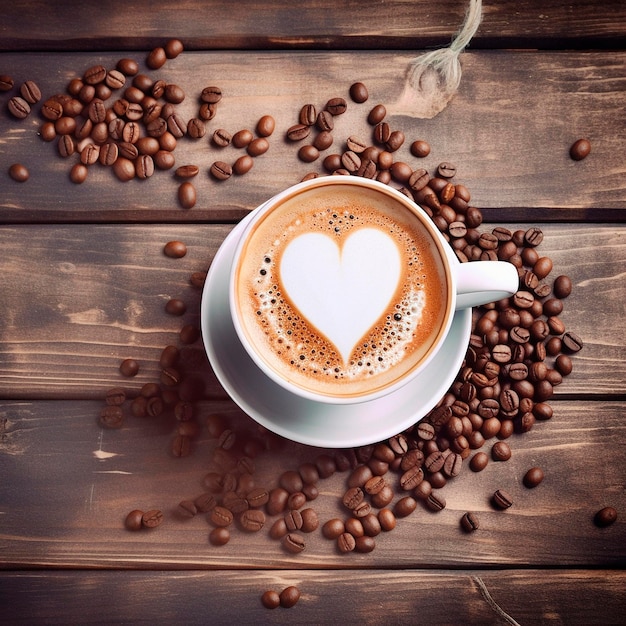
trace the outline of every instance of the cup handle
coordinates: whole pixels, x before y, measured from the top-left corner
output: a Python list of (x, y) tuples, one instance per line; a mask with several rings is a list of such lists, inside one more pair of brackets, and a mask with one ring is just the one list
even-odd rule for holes
[(512, 263), (501, 261), (477, 261), (458, 264), (456, 268), (457, 280), (457, 294), (456, 309), (463, 309), (490, 303), (510, 296), (517, 292), (519, 287), (519, 276), (516, 268)]

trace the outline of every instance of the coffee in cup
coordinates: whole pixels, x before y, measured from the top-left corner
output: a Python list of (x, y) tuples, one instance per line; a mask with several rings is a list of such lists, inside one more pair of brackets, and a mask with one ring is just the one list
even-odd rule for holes
[(256, 221), (244, 237), (234, 272), (234, 305), (238, 329), (253, 352), (277, 378), (312, 394), (333, 398), (357, 398), (375, 393), (396, 383), (421, 364), (436, 346), (452, 315), (450, 278), (439, 242), (412, 208), (378, 189), (350, 184), (331, 184), (331, 179), (285, 195)]

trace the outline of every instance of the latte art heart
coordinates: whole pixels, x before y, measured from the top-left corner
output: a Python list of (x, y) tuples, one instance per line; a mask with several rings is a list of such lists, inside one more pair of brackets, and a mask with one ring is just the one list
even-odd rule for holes
[(307, 233), (294, 238), (283, 251), (280, 267), (280, 276), (285, 293), (299, 311), (318, 332), (332, 342), (342, 356), (344, 363), (348, 361), (356, 345), (386, 311), (398, 287), (401, 273), (401, 257), (396, 245), (389, 235), (375, 228), (362, 228), (351, 234), (339, 244), (329, 236), (321, 233)]

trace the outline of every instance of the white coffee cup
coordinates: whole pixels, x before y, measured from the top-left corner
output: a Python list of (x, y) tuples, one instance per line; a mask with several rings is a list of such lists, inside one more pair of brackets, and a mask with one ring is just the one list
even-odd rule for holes
[[(518, 270), (510, 263), (489, 261), (459, 264), (452, 249), (425, 212), (399, 191), (375, 181), (358, 177), (328, 176), (300, 183), (274, 196), (250, 214), (237, 242), (229, 282), (229, 310), (238, 339), (260, 371), (287, 391), (308, 400), (330, 404), (355, 404), (378, 399), (410, 383), (426, 369), (445, 341), (456, 310), (503, 299), (518, 291)], [(468, 345), (458, 345), (458, 351), (464, 353)]]

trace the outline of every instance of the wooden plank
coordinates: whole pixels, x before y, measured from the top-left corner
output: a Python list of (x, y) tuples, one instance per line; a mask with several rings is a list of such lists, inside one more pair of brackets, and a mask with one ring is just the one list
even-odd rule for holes
[[(136, 391), (142, 384), (159, 380), (158, 358), (162, 349), (169, 344), (181, 345), (178, 334), (184, 324), (198, 324), (201, 290), (189, 284), (191, 273), (207, 269), (219, 245), (232, 227), (227, 225), (97, 225), (33, 226), (0, 227), (0, 274), (3, 286), (3, 316), (0, 320), (0, 398), (76, 397), (102, 398), (108, 388), (123, 383)], [(574, 284), (573, 294), (565, 301), (561, 317), (567, 328), (583, 338), (585, 349), (574, 358), (574, 371), (557, 390), (557, 394), (618, 396), (624, 393), (623, 382), (626, 378), (623, 303), (626, 297), (621, 273), (626, 257), (626, 240), (623, 226), (543, 225), (545, 235), (539, 251), (554, 260), (552, 279), (560, 274), (570, 275)], [(185, 362), (205, 380), (207, 396), (224, 395), (207, 366), (200, 340), (186, 349)], [(182, 259), (170, 259), (163, 254), (164, 243), (177, 239), (186, 243), (189, 253)], [(135, 379), (123, 379), (118, 369), (121, 360), (132, 357), (141, 362), (141, 371)], [(167, 314), (163, 308), (170, 298), (182, 298), (188, 306), (183, 318)]]
[[(397, 1), (383, 3), (367, 0), (359, 2), (357, 11), (354, 4), (317, 0), (302, 4), (279, 0), (269, 6), (250, 0), (239, 1), (235, 10), (228, 4), (215, 1), (203, 3), (201, 11), (194, 2), (179, 2), (174, 6), (161, 0), (150, 2), (142, 0), (129, 4), (116, 0), (102, 5), (72, 1), (61, 3), (54, 12), (44, 11), (39, 3), (31, 1), (4, 3), (0, 11), (3, 33), (0, 50), (150, 49), (173, 36), (183, 38), (189, 49), (322, 48), (406, 48), (446, 45), (463, 21), (468, 0), (455, 0), (442, 5), (424, 0), (409, 3)], [(562, 0), (527, 0), (523, 2), (486, 0), (483, 4), (483, 22), (473, 42), (474, 46), (526, 46), (531, 47), (623, 45), (626, 17), (623, 4), (618, 0), (608, 0), (602, 3), (580, 1), (573, 3)]]
[[(51, 624), (79, 621), (95, 624), (117, 622), (136, 623), (144, 621), (156, 624), (179, 622), (204, 625), (209, 614), (212, 623), (258, 624), (268, 621), (279, 624), (303, 623), (328, 624), (333, 623), (414, 624), (418, 615), (420, 622), (442, 624), (464, 623), (497, 624), (559, 623), (609, 626), (621, 624), (625, 601), (626, 573), (597, 570), (547, 571), (541, 570), (484, 572), (472, 570), (457, 572), (413, 570), (379, 571), (357, 570), (339, 581), (336, 571), (268, 571), (249, 570), (242, 572), (112, 572), (95, 571), (7, 573), (0, 575), (3, 597), (12, 600), (5, 604), (5, 617), (15, 624), (28, 624), (39, 621)], [(302, 595), (294, 608), (270, 611), (262, 607), (260, 597), (268, 589), (281, 590), (295, 583)]]
[[(376, 536), (376, 549), (368, 554), (342, 553), (318, 531), (305, 535), (306, 549), (296, 556), (285, 551), (279, 541), (270, 538), (267, 531), (278, 516), (268, 515), (264, 530), (249, 534), (233, 524), (230, 543), (221, 547), (210, 546), (207, 535), (212, 527), (202, 513), (191, 519), (182, 519), (175, 513), (179, 501), (201, 495), (206, 472), (226, 472), (222, 457), (215, 453), (217, 442), (204, 427), (206, 416), (218, 412), (241, 444), (254, 439), (263, 451), (254, 457), (253, 483), (270, 489), (278, 485), (279, 475), (330, 451), (285, 441), (261, 430), (229, 402), (199, 403), (196, 413), (202, 427), (190, 456), (175, 459), (169, 451), (175, 423), (170, 413), (153, 420), (128, 417), (122, 430), (102, 430), (95, 419), (103, 403), (92, 401), (4, 402), (1, 409), (0, 457), (1, 563), (3, 568), (47, 567), (137, 569), (318, 569), (548, 567), (624, 567), (626, 563), (626, 511), (624, 425), (626, 416), (624, 403), (556, 401), (554, 418), (537, 424), (530, 432), (509, 438), (513, 457), (507, 462), (491, 462), (481, 474), (465, 468), (438, 492), (448, 503), (444, 510), (434, 514), (420, 504), (410, 516), (399, 520), (395, 529)], [(321, 524), (334, 517), (347, 518), (341, 499), (347, 487), (347, 472), (338, 472), (317, 484), (320, 496), (306, 505), (315, 508)], [(127, 512), (137, 508), (163, 510), (164, 524), (150, 531), (129, 532), (122, 525)], [(618, 510), (619, 520), (609, 528), (597, 528), (592, 521), (596, 511), (609, 504)], [(525, 472), (533, 465), (544, 468), (544, 483), (529, 491), (520, 483)], [(509, 491), (515, 504), (505, 512), (493, 509), (489, 499), (497, 488)], [(470, 536), (461, 530), (459, 520), (466, 510), (476, 512), (481, 527)], [(407, 493), (399, 487), (399, 474), (391, 470), (385, 477), (396, 493), (393, 503)], [(237, 459), (243, 453), (235, 446), (233, 453)], [(492, 440), (483, 449), (490, 451)]]
[[(199, 93), (210, 83), (217, 84), (225, 94), (203, 140), (181, 139), (174, 153), (178, 165), (195, 162), (201, 169), (194, 181), (199, 199), (193, 210), (180, 209), (176, 196), (179, 183), (171, 172), (158, 171), (149, 179), (120, 183), (108, 168), (98, 165), (91, 167), (88, 179), (82, 186), (71, 183), (67, 175), (78, 154), (64, 160), (57, 155), (56, 143), (47, 144), (37, 135), (40, 127), (39, 105), (25, 121), (13, 120), (4, 108), (0, 121), (0, 168), (6, 172), (11, 164), (19, 161), (30, 169), (31, 179), (21, 185), (4, 176), (0, 206), (2, 222), (94, 222), (107, 221), (184, 222), (236, 220), (276, 192), (299, 181), (307, 172), (324, 172), (321, 158), (314, 164), (301, 163), (296, 154), (300, 145), (285, 140), (285, 130), (297, 121), (300, 108), (310, 101), (321, 109), (331, 96), (347, 97), (350, 84), (359, 79), (368, 85), (371, 99), (365, 104), (350, 103), (347, 113), (335, 120), (334, 145), (321, 155), (342, 151), (350, 134), (372, 142), (372, 130), (365, 118), (375, 103), (385, 103), (391, 128), (403, 130), (407, 140), (394, 157), (434, 173), (441, 161), (451, 161), (459, 167), (455, 181), (464, 183), (472, 191), (472, 204), (488, 210), (489, 219), (508, 221), (626, 221), (625, 163), (615, 155), (623, 154), (624, 118), (621, 114), (626, 82), (626, 53), (467, 52), (463, 58), (464, 75), (458, 94), (443, 112), (429, 120), (415, 118), (415, 103), (402, 100), (406, 69), (415, 54), (396, 52), (255, 52), (187, 52), (150, 75), (182, 86), (188, 96), (177, 108), (185, 121), (197, 115)], [(27, 79), (35, 80), (46, 97), (64, 90), (70, 79), (98, 62), (111, 69), (121, 54), (7, 54), (2, 57), (18, 84)], [(219, 183), (207, 174), (215, 159), (231, 163), (244, 152), (233, 147), (218, 149), (208, 139), (220, 126), (232, 133), (242, 128), (254, 128), (259, 117), (271, 113), (278, 123), (267, 153), (257, 158), (250, 173)], [(591, 138), (592, 154), (582, 162), (573, 162), (568, 153), (570, 145), (582, 135)], [(419, 138), (431, 143), (431, 155), (419, 160), (409, 154), (410, 142)], [(0, 96), (3, 103), (18, 89)]]

